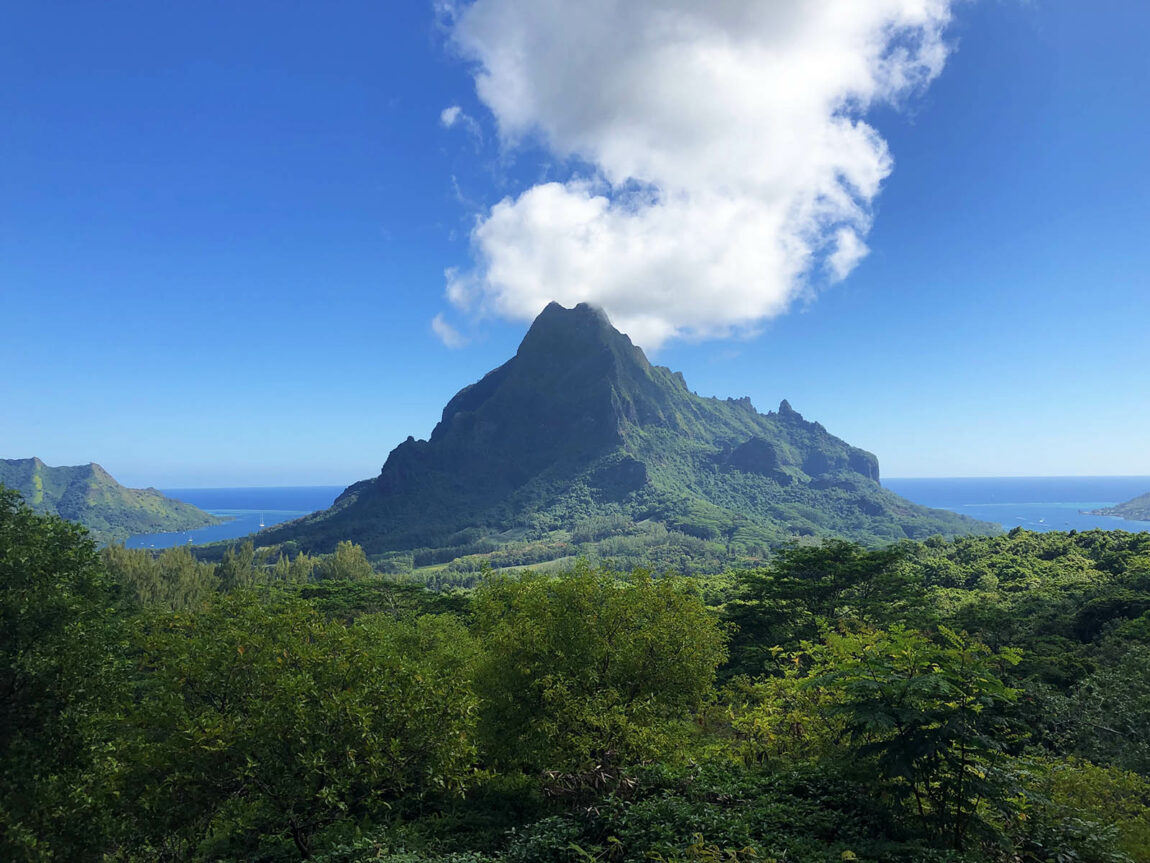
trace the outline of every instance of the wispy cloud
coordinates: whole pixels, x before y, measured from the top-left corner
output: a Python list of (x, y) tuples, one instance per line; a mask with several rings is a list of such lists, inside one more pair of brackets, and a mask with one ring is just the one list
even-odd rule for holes
[(441, 341), (447, 347), (453, 349), (464, 347), (467, 343), (467, 339), (454, 327), (446, 321), (442, 313), (440, 313), (433, 318), (430, 325), (432, 331)]
[(463, 111), (459, 105), (452, 105), (442, 110), (440, 114), (440, 125), (447, 129), (458, 127), (462, 128), (480, 144), (483, 140), (483, 133), (480, 124), (472, 117)]
[[(671, 337), (720, 337), (753, 330), (758, 322), (783, 313), (798, 295), (845, 278), (865, 255), (873, 202), (893, 164), (886, 142), (863, 118), (877, 102), (900, 103), (939, 75), (948, 53), (943, 37), (951, 0), (743, 0), (589, 0), (576, 4), (550, 0), (478, 0), (440, 13), (459, 52), (474, 61), (477, 94), (493, 114), (505, 149), (528, 138), (542, 143), (567, 166), (566, 174), (503, 199), (483, 213), (472, 230), (473, 266), (448, 273), (447, 294), (457, 307), (528, 320), (553, 298), (567, 304), (585, 300), (601, 305), (639, 343), (652, 349)], [(440, 116), (445, 126), (455, 126), (466, 115), (455, 105)]]
[(443, 109), (440, 115), (440, 123), (445, 128), (451, 128), (457, 121), (462, 113), (461, 107), (457, 105), (453, 105)]

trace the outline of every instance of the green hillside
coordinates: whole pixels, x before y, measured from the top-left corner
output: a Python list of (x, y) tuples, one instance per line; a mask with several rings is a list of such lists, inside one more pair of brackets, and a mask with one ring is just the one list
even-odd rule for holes
[(154, 488), (132, 489), (122, 486), (98, 464), (50, 467), (38, 458), (23, 459), (0, 459), (0, 484), (19, 491), (27, 504), (36, 512), (58, 516), (84, 525), (99, 542), (122, 541), (135, 534), (190, 530), (220, 523), (220, 519), (184, 502), (166, 497)]
[(266, 544), (290, 542), (307, 551), (329, 551), (342, 539), (360, 543), (370, 555), (387, 555), (398, 569), (434, 565), (465, 572), (489, 562), (502, 566), (534, 564), (576, 555), (692, 571), (716, 571), (731, 562), (759, 560), (771, 547), (798, 538), (842, 537), (873, 545), (931, 536), (998, 532), (994, 526), (948, 512), (920, 507), (880, 487), (877, 457), (844, 442), (782, 402), (777, 412), (762, 414), (746, 399), (703, 398), (691, 392), (681, 374), (653, 364), (597, 310), (583, 304), (569, 310), (553, 303), (534, 322), (514, 357), (451, 399), (428, 441), (409, 438), (392, 451), (378, 477), (351, 485), (330, 509), (272, 529), (260, 536)]
[(1131, 520), (1150, 521), (1150, 491), (1118, 505), (1093, 511), (1092, 514), (1110, 516), (1115, 516)]

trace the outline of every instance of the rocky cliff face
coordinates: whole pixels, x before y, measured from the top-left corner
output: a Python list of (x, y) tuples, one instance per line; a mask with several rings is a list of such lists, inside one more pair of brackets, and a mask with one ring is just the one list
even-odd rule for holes
[(880, 488), (877, 457), (836, 438), (816, 422), (808, 422), (784, 400), (777, 412), (759, 413), (748, 399), (702, 398), (689, 391), (682, 375), (652, 364), (599, 310), (583, 304), (568, 310), (552, 302), (532, 324), (514, 357), (450, 399), (428, 440), (407, 439), (392, 451), (378, 476), (349, 487), (330, 510), (267, 532), (268, 541), (294, 540), (303, 547), (324, 551), (340, 539), (353, 539), (372, 552), (453, 545), (462, 537), (545, 534), (606, 514), (635, 522), (654, 520), (705, 538), (750, 530), (766, 542), (804, 535), (836, 535), (872, 542), (920, 536), (984, 531), (988, 526), (952, 514), (916, 506)]

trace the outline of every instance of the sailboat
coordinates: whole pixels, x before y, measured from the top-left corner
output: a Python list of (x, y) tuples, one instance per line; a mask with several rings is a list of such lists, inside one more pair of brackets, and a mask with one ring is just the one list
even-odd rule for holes
[(261, 513), (259, 525), (259, 529), (264, 529), (265, 527), (264, 515)]

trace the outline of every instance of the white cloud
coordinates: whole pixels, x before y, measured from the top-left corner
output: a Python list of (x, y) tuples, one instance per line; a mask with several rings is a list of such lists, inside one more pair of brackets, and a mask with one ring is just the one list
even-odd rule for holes
[(463, 55), (474, 60), (477, 93), (495, 117), (504, 147), (535, 138), (569, 166), (568, 179), (533, 186), (496, 204), (476, 223), (471, 237), (475, 261), (471, 270), (448, 272), (448, 296), (458, 308), (529, 320), (552, 298), (567, 305), (586, 300), (604, 307), (617, 325), (648, 349), (674, 337), (718, 337), (749, 330), (764, 319), (780, 314), (805, 290), (845, 278), (865, 254), (871, 204), (893, 164), (885, 142), (862, 118), (878, 102), (896, 103), (928, 84), (941, 70), (948, 51), (942, 37), (952, 0), (585, 0), (476, 0), (449, 15), (452, 39)]
[(452, 105), (442, 110), (440, 114), (440, 124), (445, 128), (461, 127), (478, 143), (482, 143), (483, 139), (482, 129), (478, 121), (463, 111), (459, 105)]
[(442, 313), (440, 313), (433, 318), (430, 325), (432, 331), (443, 343), (446, 347), (454, 349), (462, 347), (467, 344), (467, 339), (454, 327), (446, 321)]
[(856, 265), (868, 252), (868, 248), (854, 228), (845, 226), (835, 231), (829, 254), (826, 259), (827, 268), (833, 280), (839, 281), (847, 277)]
[(440, 115), (440, 122), (443, 127), (450, 128), (457, 122), (462, 112), (461, 106), (454, 105), (443, 109)]

